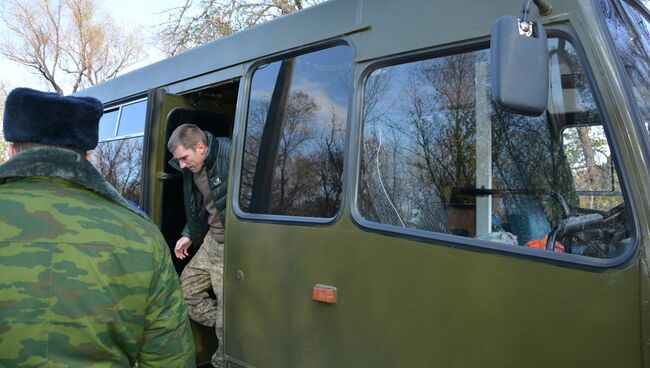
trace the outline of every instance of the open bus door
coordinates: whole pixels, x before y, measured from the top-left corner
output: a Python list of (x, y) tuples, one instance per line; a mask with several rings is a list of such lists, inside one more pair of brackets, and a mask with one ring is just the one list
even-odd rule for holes
[(166, 147), (166, 133), (167, 120), (173, 109), (193, 109), (191, 102), (182, 96), (168, 93), (161, 89), (151, 89), (148, 94), (148, 101), (147, 124), (145, 131), (144, 153), (147, 158), (143, 166), (143, 205), (155, 223), (160, 227), (163, 221), (162, 216), (162, 192), (163, 182), (181, 174), (171, 173), (165, 169)]
[[(172, 157), (166, 147), (168, 139), (175, 128), (182, 124), (191, 123), (218, 136), (232, 136), (238, 81), (228, 81), (218, 85), (183, 95), (172, 94), (160, 89), (150, 90), (144, 148), (146, 158), (143, 167), (143, 205), (153, 220), (160, 228), (170, 247), (177, 241), (185, 222), (181, 174), (169, 165), (169, 161)], [(184, 265), (174, 260), (179, 273)]]
[[(226, 82), (184, 95), (169, 93), (162, 89), (152, 89), (148, 95), (147, 126), (145, 132), (143, 175), (143, 206), (161, 230), (169, 246), (174, 264), (179, 274), (191, 257), (181, 261), (174, 256), (172, 251), (185, 223), (185, 215), (181, 173), (171, 167), (168, 163), (172, 156), (167, 149), (167, 142), (174, 129), (182, 124), (191, 123), (218, 136), (232, 136), (232, 130), (238, 85), (238, 80)], [(217, 341), (213, 327), (203, 326), (192, 321), (192, 328), (196, 347), (197, 364), (208, 363), (217, 346)]]

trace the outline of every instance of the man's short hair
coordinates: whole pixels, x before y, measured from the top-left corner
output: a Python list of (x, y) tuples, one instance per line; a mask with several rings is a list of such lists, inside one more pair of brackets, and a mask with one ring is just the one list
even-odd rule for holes
[(169, 139), (167, 146), (168, 150), (172, 153), (180, 145), (187, 149), (195, 150), (199, 142), (201, 142), (207, 146), (207, 138), (204, 132), (197, 126), (193, 124), (182, 124), (173, 131)]

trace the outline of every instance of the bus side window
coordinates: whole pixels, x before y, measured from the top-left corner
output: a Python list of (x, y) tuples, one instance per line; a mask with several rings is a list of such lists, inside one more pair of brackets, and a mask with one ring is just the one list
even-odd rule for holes
[(340, 45), (258, 66), (253, 75), (249, 102), (239, 201), (240, 210), (252, 214), (257, 214), (328, 218), (334, 217), (339, 211), (342, 197), (343, 153), (349, 99), (351, 87), (352, 51), (348, 46)]
[(118, 109), (106, 112), (99, 123), (99, 143), (93, 154), (93, 164), (109, 183), (115, 187), (123, 197), (136, 205), (140, 205), (141, 189), (141, 171), (145, 120), (146, 116), (146, 101), (142, 100), (134, 103), (130, 103), (120, 106)]
[[(575, 51), (569, 41), (559, 38), (549, 38), (550, 87), (548, 112), (538, 117), (517, 115), (498, 109), (490, 103), (489, 53), (485, 49), (377, 68), (367, 77), (364, 90), (362, 153), (358, 187), (358, 211), (367, 226), (427, 237), (440, 233), (490, 242), (505, 250), (536, 249), (543, 254), (551, 251), (601, 258), (612, 258), (622, 254), (629, 242), (620, 241), (630, 236), (623, 198), (602, 121)], [(614, 183), (605, 189), (592, 186), (597, 182)]]

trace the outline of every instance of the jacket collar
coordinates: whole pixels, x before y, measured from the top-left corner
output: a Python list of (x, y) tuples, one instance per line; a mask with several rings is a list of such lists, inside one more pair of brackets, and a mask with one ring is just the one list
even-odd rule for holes
[[(217, 155), (218, 149), (217, 148), (218, 143), (216, 139), (213, 134), (207, 131), (203, 131), (206, 135), (208, 143), (208, 147), (206, 156), (204, 162), (203, 166), (206, 170), (214, 165)], [(177, 159), (173, 157), (169, 162), (170, 165), (177, 170), (183, 172), (183, 169), (181, 169)]]
[(208, 145), (208, 151), (204, 163), (204, 168), (209, 168), (213, 167), (217, 157), (218, 147), (217, 148), (218, 143), (216, 139), (210, 132), (204, 131), (207, 137)]
[(12, 178), (38, 177), (56, 177), (72, 182), (91, 190), (127, 208), (132, 209), (122, 197), (86, 159), (77, 153), (67, 149), (52, 147), (37, 147), (20, 152), (0, 167), (0, 185)]

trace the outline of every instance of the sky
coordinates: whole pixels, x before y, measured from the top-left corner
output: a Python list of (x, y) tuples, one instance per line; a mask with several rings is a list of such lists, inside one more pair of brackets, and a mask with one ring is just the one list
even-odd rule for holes
[[(146, 0), (103, 0), (96, 3), (121, 27), (144, 27), (143, 33), (148, 37), (152, 37), (152, 28), (166, 21), (168, 16), (163, 11), (183, 4), (185, 0), (158, 0), (154, 1)], [(16, 87), (28, 87), (40, 89), (46, 89), (47, 85), (27, 68), (11, 61), (0, 54), (0, 81), (4, 82), (7, 92)], [(138, 64), (126, 71), (152, 63), (163, 58), (163, 54), (148, 44), (148, 56)], [(0, 36), (5, 38), (7, 33), (2, 21), (0, 21)], [(6, 0), (0, 0), (0, 13), (4, 11), (5, 6), (1, 6)]]

